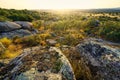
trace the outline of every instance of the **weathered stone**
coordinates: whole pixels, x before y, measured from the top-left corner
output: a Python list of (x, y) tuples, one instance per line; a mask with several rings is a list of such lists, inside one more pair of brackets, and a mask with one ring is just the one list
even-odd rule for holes
[[(110, 46), (106, 44), (102, 44), (102, 42), (88, 41), (86, 41), (80, 44), (76, 47), (76, 51), (80, 54), (80, 61), (81, 65), (79, 64), (82, 69), (83, 66), (87, 66), (85, 67), (84, 67), (83, 71), (91, 72), (92, 73), (88, 74), (92, 76), (92, 80), (119, 80), (120, 78), (120, 52), (116, 47), (116, 50), (114, 46), (114, 49), (110, 47)], [(84, 74), (87, 72), (82, 73)]]
[(33, 27), (32, 23), (25, 21), (16, 21), (14, 22), (18, 24), (23, 27), (22, 28), (22, 29), (26, 29), (31, 30), (33, 29)]
[(21, 26), (13, 22), (0, 22), (0, 32), (8, 32), (22, 28), (21, 27)]
[[(34, 29), (32, 25), (32, 23), (28, 22), (20, 21), (22, 22), (17, 21), (19, 22), (14, 23), (16, 22), (0, 22), (0, 38), (7, 37), (8, 38), (12, 38), (16, 36), (22, 37), (32, 35), (33, 33), (33, 35), (39, 32), (37, 31), (39, 30)], [(18, 25), (18, 23), (19, 23), (19, 24)]]
[(28, 30), (20, 29), (18, 30), (13, 31), (9, 32), (3, 33), (0, 34), (2, 39), (4, 37), (11, 38), (12, 38), (16, 36), (22, 37), (32, 35), (32, 33)]
[(46, 42), (51, 46), (55, 46), (56, 43), (57, 45), (57, 41), (56, 41), (52, 39), (47, 39)]
[(58, 36), (54, 33), (52, 31), (51, 34), (50, 32), (51, 36), (56, 37)]
[[(29, 48), (22, 51), (24, 52), (19, 56), (14, 59), (7, 65), (2, 69), (0, 70), (0, 74), (1, 78), (0, 79), (5, 80), (63, 80), (64, 77), (64, 80), (75, 80), (74, 72), (73, 71), (71, 66), (69, 62), (62, 52), (58, 49), (54, 47), (48, 48), (50, 49), (46, 48), (43, 49), (43, 47), (39, 46), (39, 48), (37, 47), (32, 47), (30, 50)], [(57, 55), (54, 55), (50, 53), (57, 53)], [(53, 72), (53, 69), (57, 70), (55, 71), (57, 72)], [(43, 51), (41, 53), (41, 50), (45, 50)], [(33, 51), (34, 50), (36, 51)]]
[(95, 20), (95, 23), (94, 23), (97, 28), (100, 24), (100, 21), (99, 20)]

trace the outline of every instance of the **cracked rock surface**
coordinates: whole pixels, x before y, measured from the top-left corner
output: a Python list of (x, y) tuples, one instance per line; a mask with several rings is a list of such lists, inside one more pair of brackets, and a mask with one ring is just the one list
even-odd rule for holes
[(13, 22), (5, 21), (7, 22), (0, 22), (0, 38), (7, 37), (8, 38), (12, 38), (16, 36), (21, 37), (32, 35), (36, 34), (38, 32), (35, 28), (34, 30), (32, 23), (23, 21), (19, 21)]
[(54, 47), (47, 48), (45, 47), (37, 46), (39, 47), (34, 47), (25, 49), (23, 50), (21, 55), (12, 60), (8, 65), (1, 69), (0, 74), (1, 74), (0, 77), (2, 80), (75, 80), (75, 78), (74, 73), (70, 64), (68, 60), (63, 54), (60, 50)]
[[(80, 65), (81, 63), (80, 67), (85, 66), (83, 70), (83, 71), (90, 72), (91, 78), (93, 80), (120, 80), (120, 49), (119, 47), (115, 47), (113, 44), (109, 43), (111, 44), (106, 44), (103, 42), (87, 41), (82, 42), (81, 44), (77, 45), (76, 50), (77, 54), (81, 55), (80, 56), (79, 61), (80, 59)], [(114, 46), (114, 49), (113, 47)]]

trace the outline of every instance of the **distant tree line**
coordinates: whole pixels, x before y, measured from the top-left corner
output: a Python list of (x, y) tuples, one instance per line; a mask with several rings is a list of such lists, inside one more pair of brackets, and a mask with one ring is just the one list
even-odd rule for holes
[(4, 9), (0, 8), (0, 21), (30, 21), (31, 23), (31, 21), (40, 19), (40, 16), (39, 12), (30, 10), (26, 10), (25, 8), (25, 10), (21, 10), (9, 9)]
[(112, 8), (108, 9), (94, 9), (84, 10), (84, 12), (95, 13), (119, 13), (120, 12), (120, 8)]

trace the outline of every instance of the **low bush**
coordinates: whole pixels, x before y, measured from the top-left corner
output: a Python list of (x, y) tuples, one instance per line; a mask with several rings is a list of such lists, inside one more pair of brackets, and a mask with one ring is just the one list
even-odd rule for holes
[(40, 44), (41, 39), (39, 35), (33, 35), (35, 36), (30, 36), (19, 39), (20, 43), (19, 41), (18, 44), (21, 44), (25, 47), (29, 47), (36, 46)]
[(8, 47), (12, 42), (12, 40), (5, 37), (1, 39), (0, 38), (0, 42), (6, 47)]
[(0, 59), (9, 59), (17, 57), (21, 52), (22, 51), (14, 51), (16, 52), (10, 51), (9, 49), (7, 50), (2, 54), (0, 55)]
[(103, 26), (101, 27), (99, 31), (99, 35), (103, 38), (107, 40), (116, 42), (120, 42), (120, 23), (119, 22), (115, 22), (111, 21), (113, 22), (108, 21), (110, 22), (105, 22)]

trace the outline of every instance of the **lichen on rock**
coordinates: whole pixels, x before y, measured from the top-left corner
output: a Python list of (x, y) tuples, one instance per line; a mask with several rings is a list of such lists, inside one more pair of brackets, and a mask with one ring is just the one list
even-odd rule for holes
[(120, 78), (120, 53), (119, 49), (116, 48), (116, 50), (110, 47), (110, 45), (104, 44), (101, 43), (103, 42), (87, 41), (84, 42), (80, 44), (76, 47), (76, 51), (80, 56), (80, 63), (81, 61), (82, 65), (80, 65), (80, 67), (85, 66), (87, 67), (83, 69), (83, 71), (87, 71), (90, 72), (91, 78), (93, 80), (119, 80)]
[(1, 76), (0, 74), (2, 80), (75, 80), (74, 72), (73, 71), (71, 66), (69, 62), (62, 52), (58, 49), (54, 47), (48, 48), (44, 48), (40, 46), (36, 47), (34, 47), (23, 50), (23, 53), (19, 56), (12, 60), (8, 65), (3, 68), (0, 72)]

